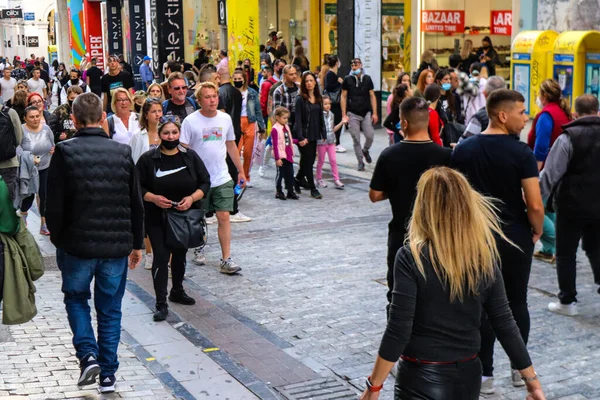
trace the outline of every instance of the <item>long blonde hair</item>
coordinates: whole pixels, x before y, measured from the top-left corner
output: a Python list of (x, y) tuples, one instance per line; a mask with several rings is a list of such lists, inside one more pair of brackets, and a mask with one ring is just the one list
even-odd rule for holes
[(502, 232), (492, 199), (483, 196), (473, 189), (462, 174), (447, 167), (438, 167), (426, 171), (419, 179), (413, 213), (408, 229), (408, 244), (418, 269), (422, 275), (426, 277), (422, 256), (425, 246), (429, 251), (429, 257), (436, 275), (442, 284), (447, 285), (450, 292), (450, 301), (458, 300), (462, 302), (466, 295), (478, 295), (480, 288), (485, 287), (492, 282), (495, 276), (495, 269), (499, 261), (495, 235), (511, 243)]
[(468, 59), (473, 50), (473, 43), (470, 39), (466, 39), (463, 44), (462, 48), (460, 52), (461, 59), (464, 60)]

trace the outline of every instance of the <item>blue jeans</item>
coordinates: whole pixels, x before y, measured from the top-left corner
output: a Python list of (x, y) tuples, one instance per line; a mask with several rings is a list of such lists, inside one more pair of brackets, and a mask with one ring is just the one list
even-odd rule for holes
[[(77, 358), (80, 359), (92, 353), (96, 358), (101, 368), (101, 377), (113, 375), (117, 370), (119, 365), (117, 351), (120, 339), (121, 325), (121, 306), (126, 284), (128, 257), (108, 259), (82, 259), (71, 255), (57, 248), (57, 263), (62, 275), (62, 290), (69, 322), (73, 335), (73, 344), (75, 348)], [(91, 321), (91, 313), (89, 302), (91, 297), (90, 284), (95, 277), (94, 296), (94, 302), (97, 315), (98, 331), (98, 340), (95, 339)]]

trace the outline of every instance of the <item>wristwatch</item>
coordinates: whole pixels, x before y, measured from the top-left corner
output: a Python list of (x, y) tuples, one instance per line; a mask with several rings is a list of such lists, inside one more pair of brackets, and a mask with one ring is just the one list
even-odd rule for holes
[(537, 374), (534, 374), (534, 376), (529, 378), (524, 377), (520, 378), (526, 383), (529, 383), (538, 380), (538, 378)]
[(383, 386), (383, 384), (382, 384), (378, 386), (373, 386), (371, 382), (371, 377), (369, 376), (366, 380), (366, 386), (369, 392), (378, 392), (382, 390)]

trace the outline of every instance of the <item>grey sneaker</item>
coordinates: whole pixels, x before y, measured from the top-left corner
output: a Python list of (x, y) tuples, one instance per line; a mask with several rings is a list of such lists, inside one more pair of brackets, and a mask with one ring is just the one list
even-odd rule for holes
[(525, 382), (522, 379), (521, 375), (519, 371), (515, 369), (512, 369), (511, 372), (512, 385), (515, 387), (521, 387), (525, 386)]
[(200, 248), (198, 248), (194, 250), (194, 263), (198, 265), (205, 265), (206, 263), (206, 258), (204, 252), (204, 247)]
[(152, 270), (153, 258), (153, 253), (149, 253), (147, 254), (146, 254), (143, 260), (144, 264), (144, 268), (147, 270)]
[(226, 260), (221, 260), (220, 271), (222, 273), (232, 275), (242, 270), (242, 268), (237, 265), (230, 257)]
[(365, 163), (362, 161), (361, 160), (358, 164), (358, 166), (357, 170), (360, 171), (365, 171)]
[(484, 377), (482, 377), (482, 383), (480, 391), (480, 394), (487, 395), (496, 393), (495, 392), (494, 381), (493, 377), (488, 377), (484, 381)]

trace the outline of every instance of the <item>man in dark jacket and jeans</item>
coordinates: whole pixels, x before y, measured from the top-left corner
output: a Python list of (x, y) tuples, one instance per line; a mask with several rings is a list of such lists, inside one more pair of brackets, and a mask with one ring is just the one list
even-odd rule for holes
[[(96, 377), (100, 375), (100, 393), (109, 393), (115, 390), (115, 373), (118, 368), (117, 350), (120, 339), (121, 319), (121, 305), (126, 283), (128, 259), (130, 269), (136, 268), (142, 258), (141, 249), (144, 235), (143, 218), (143, 204), (140, 186), (136, 175), (130, 147), (110, 140), (100, 126), (106, 116), (102, 109), (102, 102), (98, 96), (92, 93), (85, 93), (76, 98), (72, 106), (74, 124), (78, 130), (72, 139), (58, 143), (49, 168), (48, 182), (52, 190), (48, 192), (47, 209), (47, 224), (51, 231), (51, 240), (57, 249), (57, 262), (62, 275), (62, 291), (77, 357), (80, 361), (81, 374), (78, 381), (78, 386), (90, 385), (96, 382)], [(91, 297), (90, 284), (95, 278), (94, 301), (97, 315), (98, 331), (98, 341), (94, 337), (88, 301)]]
[(563, 126), (564, 132), (557, 139), (552, 147), (541, 175), (541, 186), (543, 198), (553, 205), (556, 212), (556, 254), (559, 291), (558, 297), (560, 301), (549, 303), (548, 309), (553, 312), (569, 316), (577, 316), (576, 265), (576, 252), (581, 238), (582, 246), (590, 262), (596, 284), (600, 285), (600, 119), (598, 115), (599, 103), (597, 98), (587, 93), (577, 98), (575, 102), (576, 120)]

